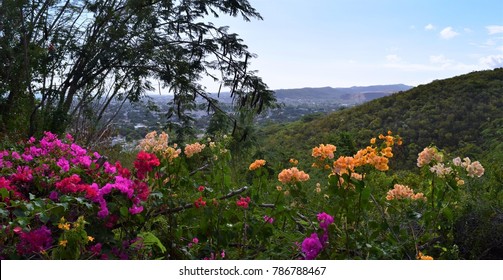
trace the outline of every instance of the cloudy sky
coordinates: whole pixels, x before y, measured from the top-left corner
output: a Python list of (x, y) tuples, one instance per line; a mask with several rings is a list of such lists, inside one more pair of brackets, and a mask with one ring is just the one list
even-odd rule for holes
[[(222, 17), (211, 21), (217, 25), (230, 25), (230, 31), (239, 34), (252, 52), (259, 56), (252, 61), (251, 69), (255, 69), (271, 89), (332, 86), (342, 87), (402, 83), (414, 86), (478, 70), (503, 67), (503, 0), (248, 0), (260, 12), (265, 20), (246, 22), (240, 18)], [(209, 91), (218, 89), (218, 85), (203, 81)]]

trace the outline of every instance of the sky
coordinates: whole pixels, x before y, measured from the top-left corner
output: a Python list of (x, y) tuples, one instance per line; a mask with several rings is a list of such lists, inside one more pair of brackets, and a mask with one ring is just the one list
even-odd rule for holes
[[(249, 0), (250, 4), (261, 14), (264, 20), (245, 21), (240, 17), (223, 16), (209, 20), (216, 25), (230, 27), (229, 32), (236, 33), (242, 38), (250, 51), (258, 56), (252, 62), (249, 69), (257, 70), (258, 74), (271, 89), (282, 89), (312, 87), (343, 87), (394, 84), (400, 83), (414, 86), (475, 71), (503, 67), (503, 0), (288, 0)], [(208, 79), (201, 82), (210, 91), (217, 91), (219, 86)]]

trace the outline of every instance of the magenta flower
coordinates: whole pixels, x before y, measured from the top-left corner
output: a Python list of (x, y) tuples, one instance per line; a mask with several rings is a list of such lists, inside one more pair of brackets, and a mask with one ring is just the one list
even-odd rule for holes
[(327, 231), (330, 224), (334, 223), (334, 218), (328, 214), (324, 212), (317, 214), (317, 218), (320, 223), (320, 228), (321, 228), (325, 231)]
[(57, 165), (61, 168), (63, 172), (68, 172), (70, 168), (70, 163), (63, 157), (58, 160)]
[(141, 213), (143, 210), (144, 209), (143, 206), (141, 206), (133, 205), (129, 210), (130, 214), (134, 215), (137, 214)]
[(312, 260), (316, 258), (322, 249), (323, 247), (316, 233), (312, 233), (310, 237), (306, 238), (302, 243), (302, 252), (304, 253), (306, 261), (307, 260)]
[(26, 233), (24, 232), (19, 232), (20, 241), (17, 245), (17, 250), (20, 255), (30, 254), (35, 253), (39, 253), (51, 247), (53, 240), (51, 234), (51, 232), (45, 225), (40, 228)]
[(264, 215), (264, 217), (263, 217), (265, 222), (272, 224), (273, 224), (274, 220), (275, 219), (266, 215)]

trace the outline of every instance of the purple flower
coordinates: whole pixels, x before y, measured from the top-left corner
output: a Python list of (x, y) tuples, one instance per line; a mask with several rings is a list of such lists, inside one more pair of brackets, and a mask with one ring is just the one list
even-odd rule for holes
[(17, 252), (21, 255), (36, 253), (46, 250), (52, 245), (53, 240), (51, 234), (51, 232), (45, 225), (40, 228), (26, 233), (24, 232), (19, 232), (20, 241), (17, 245)]
[(53, 201), (58, 201), (59, 196), (57, 192), (56, 191), (52, 191), (49, 196), (49, 200), (50, 199)]
[(312, 233), (310, 237), (306, 238), (302, 243), (302, 251), (305, 255), (305, 259), (307, 260), (311, 260), (316, 258), (322, 249), (323, 247), (316, 233)]
[(320, 228), (321, 228), (325, 231), (327, 231), (329, 225), (333, 223), (334, 222), (334, 218), (328, 214), (324, 212), (317, 214), (317, 218), (320, 223)]
[(93, 254), (97, 255), (101, 254), (102, 246), (102, 244), (100, 243), (98, 243), (94, 245), (89, 248), (89, 252), (90, 250)]

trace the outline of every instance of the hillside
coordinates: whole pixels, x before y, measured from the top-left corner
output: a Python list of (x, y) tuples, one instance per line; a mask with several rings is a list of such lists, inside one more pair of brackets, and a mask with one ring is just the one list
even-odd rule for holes
[(476, 72), (443, 80), (439, 80), (399, 93), (377, 99), (358, 106), (321, 116), (315, 116), (285, 125), (269, 125), (262, 130), (263, 147), (268, 147), (272, 153), (281, 156), (304, 153), (312, 147), (321, 143), (330, 143), (338, 145), (341, 152), (353, 152), (355, 148), (365, 144), (372, 137), (390, 130), (404, 138), (404, 146), (397, 153), (397, 164), (413, 163), (415, 155), (424, 147), (432, 144), (452, 152), (459, 152), (466, 156), (477, 155), (499, 143), (498, 139), (503, 139), (503, 68), (493, 70)]

